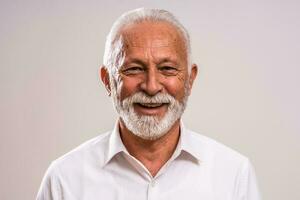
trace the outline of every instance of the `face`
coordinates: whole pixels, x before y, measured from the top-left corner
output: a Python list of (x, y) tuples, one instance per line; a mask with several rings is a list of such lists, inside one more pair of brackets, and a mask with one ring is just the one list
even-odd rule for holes
[(145, 139), (155, 139), (164, 135), (181, 116), (184, 110), (187, 98), (190, 93), (192, 84), (197, 72), (197, 67), (193, 64), (190, 75), (188, 72), (187, 57), (184, 42), (176, 29), (171, 25), (164, 23), (158, 23), (145, 22), (127, 26), (121, 30), (123, 43), (122, 62), (116, 73), (111, 80), (110, 87), (115, 106), (121, 117), (122, 121), (129, 130), (135, 134)]

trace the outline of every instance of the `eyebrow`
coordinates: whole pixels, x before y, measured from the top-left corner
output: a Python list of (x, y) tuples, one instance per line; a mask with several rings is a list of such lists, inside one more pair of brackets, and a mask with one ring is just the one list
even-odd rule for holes
[(140, 64), (138, 65), (146, 66), (146, 63), (141, 60), (136, 58), (131, 58), (133, 59), (129, 58), (127, 61), (126, 59), (123, 65), (124, 66), (125, 66), (131, 63)]
[[(123, 65), (125, 66), (131, 63), (140, 64), (138, 65), (146, 66), (147, 64), (147, 63), (140, 59), (136, 58), (129, 58), (127, 61), (126, 59)], [(175, 63), (173, 64), (178, 65), (178, 61), (175, 59), (173, 59), (169, 57), (164, 57), (166, 58), (163, 58), (156, 63), (156, 65), (160, 65), (164, 63), (168, 62)]]
[(175, 63), (173, 64), (178, 65), (178, 61), (169, 57), (165, 58), (162, 59), (162, 60), (157, 63), (157, 65), (160, 65), (167, 62)]

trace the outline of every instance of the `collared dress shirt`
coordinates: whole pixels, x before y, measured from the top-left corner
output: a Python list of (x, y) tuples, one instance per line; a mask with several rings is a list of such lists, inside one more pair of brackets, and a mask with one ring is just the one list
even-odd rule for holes
[(113, 131), (108, 132), (88, 141), (60, 158), (52, 162), (44, 177), (37, 196), (37, 200), (184, 200), (260, 200), (254, 171), (248, 159), (235, 151), (207, 137), (191, 131), (184, 128), (183, 124), (181, 123), (180, 139), (173, 155), (154, 177), (150, 173), (142, 163), (129, 154), (122, 142), (117, 124)]

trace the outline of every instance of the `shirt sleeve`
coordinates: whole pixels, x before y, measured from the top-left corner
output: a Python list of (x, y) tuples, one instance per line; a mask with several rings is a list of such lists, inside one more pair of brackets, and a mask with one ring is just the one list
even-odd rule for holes
[(261, 198), (257, 183), (255, 172), (253, 167), (249, 160), (247, 159), (242, 168), (241, 171), (238, 189), (238, 200), (261, 200)]
[(40, 187), (37, 195), (36, 200), (63, 200), (62, 195), (61, 184), (59, 180), (58, 171), (55, 167), (54, 163), (52, 163), (47, 170), (45, 174)]

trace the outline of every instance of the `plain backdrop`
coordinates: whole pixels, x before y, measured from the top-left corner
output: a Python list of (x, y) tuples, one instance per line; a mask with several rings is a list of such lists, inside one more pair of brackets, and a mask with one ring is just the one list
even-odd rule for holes
[(112, 128), (117, 116), (103, 86), (98, 77), (98, 69), (102, 62), (105, 38), (114, 20), (125, 11), (140, 7), (157, 7), (166, 9), (174, 13), (190, 32), (191, 37), (194, 62), (199, 66), (199, 76), (196, 80), (183, 121), (191, 129), (213, 138), (249, 157), (255, 167), (263, 200), (300, 200), (300, 194), (300, 122), (299, 61), (300, 43), (300, 2), (296, 0), (251, 1), (237, 0), (186, 0), (182, 1), (140, 0), (81, 1), (77, 0), (6, 0), (0, 0), (0, 7), (0, 123), (0, 174), (0, 200), (29, 200), (34, 199), (43, 176), (50, 162), (87, 140)]

